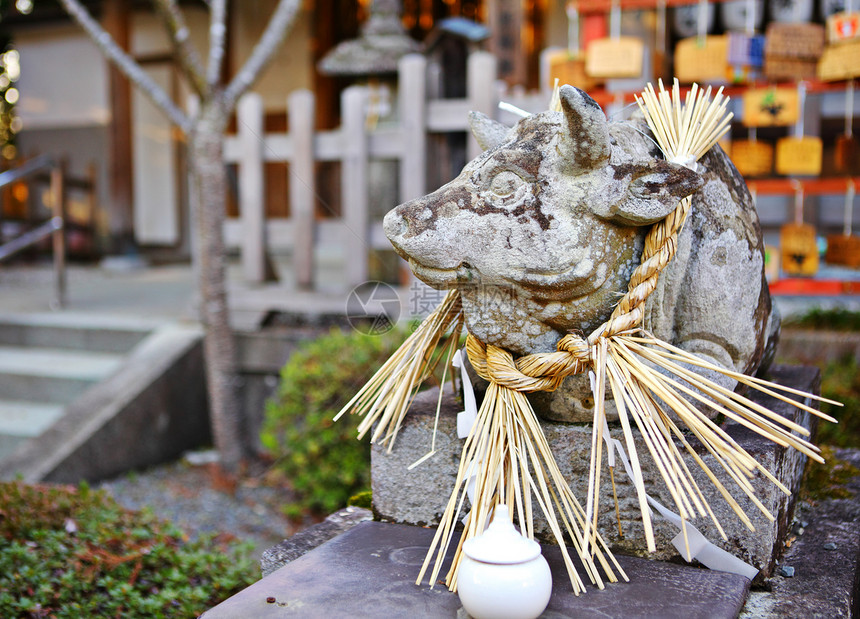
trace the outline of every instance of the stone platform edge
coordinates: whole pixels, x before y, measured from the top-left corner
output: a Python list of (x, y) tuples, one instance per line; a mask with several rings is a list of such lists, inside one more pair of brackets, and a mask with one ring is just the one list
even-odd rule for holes
[(333, 513), (322, 522), (311, 526), (298, 532), (291, 537), (264, 551), (260, 560), (262, 576), (266, 577), (285, 565), (297, 559), (322, 544), (351, 529), (361, 522), (373, 520), (373, 512), (367, 509), (349, 506)]
[[(857, 583), (860, 574), (860, 476), (853, 476), (844, 487), (849, 492), (845, 498), (829, 498), (817, 501), (802, 501), (792, 528), (793, 543), (785, 551), (779, 565), (785, 568), (753, 588), (740, 615), (742, 619), (812, 616), (821, 617), (860, 617), (860, 594)], [(371, 510), (349, 507), (332, 514), (323, 522), (302, 531), (264, 552), (261, 562), (264, 577), (365, 521), (372, 520)], [(838, 459), (860, 468), (860, 449), (840, 449), (834, 454)], [(794, 573), (790, 578), (779, 573)]]

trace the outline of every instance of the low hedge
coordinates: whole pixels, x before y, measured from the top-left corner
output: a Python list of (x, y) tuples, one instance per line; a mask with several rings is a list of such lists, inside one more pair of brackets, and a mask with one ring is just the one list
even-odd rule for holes
[(103, 491), (92, 490), (84, 484), (79, 487), (36, 485), (11, 482), (0, 484), (0, 617), (55, 618), (108, 617), (191, 617), (199, 614), (255, 581), (256, 570), (246, 546), (229, 549), (210, 537), (191, 542), (180, 530), (147, 512), (134, 512), (121, 507)]
[(370, 335), (333, 329), (330, 333), (302, 345), (290, 358), (281, 371), (281, 380), (277, 396), (267, 404), (260, 441), (276, 461), (275, 467), (295, 492), (298, 500), (284, 508), (288, 516), (298, 517), (307, 511), (326, 514), (345, 506), (350, 497), (370, 487), (370, 448), (367, 440), (356, 441), (356, 429), (360, 419), (349, 414), (335, 423), (333, 418), (406, 338), (406, 330), (399, 328), (382, 335)]

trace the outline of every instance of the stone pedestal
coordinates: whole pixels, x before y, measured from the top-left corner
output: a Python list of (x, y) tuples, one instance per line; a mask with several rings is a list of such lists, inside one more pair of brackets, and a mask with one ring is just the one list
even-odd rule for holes
[[(407, 467), (430, 451), (438, 393), (434, 388), (417, 397), (392, 450), (375, 444), (372, 454), (373, 507), (378, 518), (395, 522), (425, 525), (437, 524), (454, 486), (463, 440), (456, 438), (456, 415), (463, 407), (453, 396), (446, 394), (443, 398), (436, 439), (436, 454), (410, 472)], [(709, 453), (702, 449), (700, 455), (745, 510), (756, 530), (752, 532), (741, 522), (690, 456), (686, 462), (729, 538), (724, 542), (709, 519), (700, 518), (692, 523), (713, 542), (761, 570), (762, 577), (771, 575), (789, 525), (807, 458), (793, 450), (786, 450), (733, 423), (724, 423), (724, 429), (793, 492), (787, 496), (761, 475), (751, 480), (759, 500), (776, 518), (770, 522), (725, 474)], [(625, 554), (646, 555), (646, 547), (637, 498), (632, 485), (620, 465), (615, 475), (623, 537), (619, 535), (609, 474), (604, 467), (599, 515), (600, 531), (615, 550)], [(577, 498), (583, 503), (587, 492), (591, 426), (544, 422), (543, 428), (561, 470)], [(775, 382), (818, 394), (820, 377), (817, 368), (802, 366), (775, 366), (769, 378)], [(650, 495), (674, 511), (674, 504), (641, 438), (637, 443), (645, 483)], [(657, 559), (672, 559), (679, 555), (670, 541), (679, 530), (656, 514), (653, 520), (657, 552), (647, 556)], [(809, 428), (815, 428), (816, 417), (756, 392), (751, 397), (757, 402)], [(538, 519), (536, 529), (543, 540), (552, 539), (546, 522)], [(621, 438), (621, 429), (617, 425), (609, 429), (615, 438)]]

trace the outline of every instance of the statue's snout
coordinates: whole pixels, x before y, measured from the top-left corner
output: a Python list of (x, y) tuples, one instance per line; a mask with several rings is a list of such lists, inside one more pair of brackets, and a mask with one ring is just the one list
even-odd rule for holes
[(383, 222), (383, 227), (386, 237), (394, 244), (396, 239), (402, 238), (405, 234), (408, 226), (406, 221), (398, 211), (399, 207), (388, 212), (385, 216)]

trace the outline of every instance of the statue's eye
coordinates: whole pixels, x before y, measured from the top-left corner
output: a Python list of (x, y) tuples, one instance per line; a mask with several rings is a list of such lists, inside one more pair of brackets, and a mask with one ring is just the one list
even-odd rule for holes
[(507, 170), (497, 174), (493, 179), (490, 185), (490, 190), (496, 195), (500, 197), (507, 197), (515, 193), (519, 187), (523, 185), (525, 181), (517, 173)]

